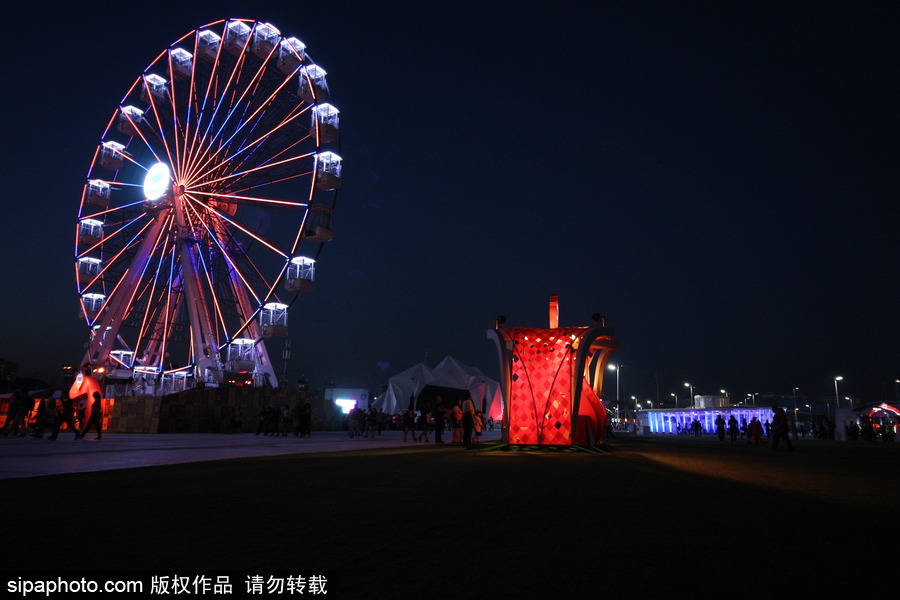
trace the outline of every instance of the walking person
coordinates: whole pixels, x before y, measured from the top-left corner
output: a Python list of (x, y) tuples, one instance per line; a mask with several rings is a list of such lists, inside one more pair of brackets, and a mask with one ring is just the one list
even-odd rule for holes
[(761, 437), (763, 433), (763, 429), (762, 425), (754, 415), (748, 427), (748, 444), (758, 445)]
[(68, 430), (74, 432), (75, 439), (79, 439), (79, 431), (75, 422), (75, 410), (73, 400), (66, 395), (62, 400), (62, 410), (61, 414), (57, 419), (52, 434), (47, 439), (53, 440), (57, 439), (61, 427), (64, 423)]
[(102, 406), (101, 392), (93, 391), (93, 399), (89, 418), (84, 428), (80, 433), (79, 438), (83, 438), (91, 427), (95, 427), (97, 432), (97, 440), (102, 439), (102, 419), (103, 415)]
[(473, 443), (479, 443), (483, 428), (483, 414), (479, 411), (475, 413)]
[(418, 418), (418, 425), (421, 432), (419, 436), (415, 437), (415, 441), (420, 441), (429, 442), (428, 436), (429, 430), (429, 422), (428, 420), (430, 412), (429, 406), (427, 404), (420, 407), (420, 414)]
[(435, 443), (440, 444), (446, 443), (442, 440), (442, 436), (445, 426), (445, 415), (447, 411), (442, 405), (442, 399), (440, 395), (435, 398), (435, 403), (432, 411), (432, 415), (434, 423)]
[(736, 442), (738, 437), (739, 429), (738, 421), (732, 414), (729, 419), (728, 425), (730, 437), (732, 442)]
[(722, 415), (718, 415), (715, 421), (716, 431), (720, 442), (723, 442), (725, 440), (726, 426), (726, 422)]
[(10, 403), (16, 402), (15, 414), (13, 418), (12, 425), (11, 437), (23, 437), (27, 435), (27, 419), (30, 413), (34, 408), (34, 399), (27, 394), (24, 390), (19, 389), (14, 392), (12, 397)]
[(788, 434), (789, 430), (786, 414), (782, 408), (777, 406), (772, 406), (773, 416), (771, 427), (772, 433), (770, 439), (770, 446), (773, 450), (777, 450), (780, 441), (784, 441), (787, 446), (788, 450), (793, 450), (793, 446)]
[(469, 394), (462, 404), (462, 427), (463, 431), (462, 440), (464, 447), (469, 447), (472, 443), (472, 437), (475, 421), (475, 409), (471, 394)]
[(410, 407), (403, 414), (403, 441), (407, 442), (407, 437), (410, 433), (415, 441), (416, 436), (415, 431), (416, 414), (414, 410)]
[(311, 437), (311, 424), (313, 412), (311, 403), (307, 401), (304, 404), (301, 409), (300, 420), (300, 437)]

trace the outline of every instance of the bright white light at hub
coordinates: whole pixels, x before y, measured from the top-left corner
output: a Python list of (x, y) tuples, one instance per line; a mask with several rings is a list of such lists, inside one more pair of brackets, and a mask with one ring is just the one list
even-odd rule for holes
[(145, 197), (149, 200), (157, 200), (164, 194), (168, 186), (169, 180), (169, 169), (164, 163), (157, 163), (148, 170), (143, 186)]

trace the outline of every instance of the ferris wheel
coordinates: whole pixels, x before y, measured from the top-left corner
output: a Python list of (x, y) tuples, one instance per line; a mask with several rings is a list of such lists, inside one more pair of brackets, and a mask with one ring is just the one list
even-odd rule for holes
[(332, 217), (342, 176), (339, 152), (339, 111), (331, 104), (325, 70), (311, 60), (302, 41), (284, 36), (271, 24), (243, 19), (217, 21), (187, 33), (155, 58), (130, 87), (113, 114), (95, 151), (83, 190), (77, 222), (75, 269), (82, 314), (91, 332), (84, 363), (105, 366), (110, 377), (133, 381), (137, 392), (160, 393), (202, 385), (215, 386), (227, 381), (277, 386), (277, 380), (263, 340), (287, 335), (287, 309), (299, 295), (314, 289), (316, 262), (324, 244), (332, 239)]

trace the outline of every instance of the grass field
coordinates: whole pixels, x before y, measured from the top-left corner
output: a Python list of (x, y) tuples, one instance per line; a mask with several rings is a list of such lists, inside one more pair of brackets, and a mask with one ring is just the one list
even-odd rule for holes
[(900, 504), (900, 445), (802, 441), (790, 452), (715, 440), (649, 437), (612, 439), (610, 453), (558, 453), (415, 446), (396, 449), (244, 459), (0, 481), (5, 510), (3, 567), (13, 574), (36, 568), (79, 573), (128, 569), (158, 575), (234, 572), (326, 574), (331, 598), (546, 598), (755, 597), (761, 594), (828, 598), (894, 585), (898, 538), (897, 509)]

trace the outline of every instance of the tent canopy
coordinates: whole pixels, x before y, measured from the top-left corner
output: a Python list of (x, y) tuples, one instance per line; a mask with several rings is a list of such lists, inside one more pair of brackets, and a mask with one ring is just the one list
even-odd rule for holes
[(420, 363), (389, 378), (387, 391), (375, 398), (374, 406), (381, 409), (388, 414), (397, 414), (409, 409), (411, 399), (418, 399), (427, 386), (429, 390), (426, 395), (434, 395), (434, 390), (444, 388), (471, 393), (477, 410), (483, 410), (486, 420), (489, 415), (496, 421), (502, 420), (503, 404), (499, 383), (485, 376), (480, 369), (466, 365), (447, 355), (435, 368), (429, 368)]

